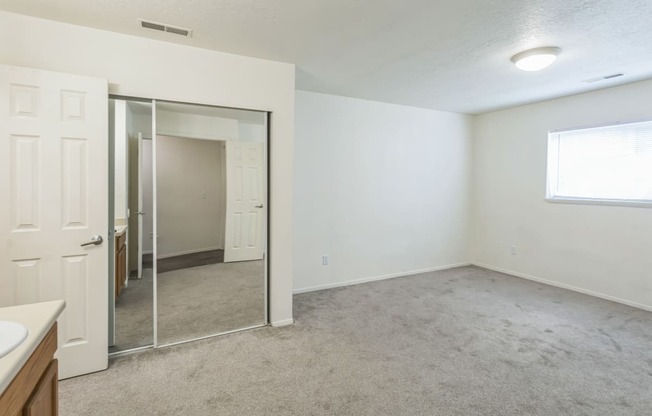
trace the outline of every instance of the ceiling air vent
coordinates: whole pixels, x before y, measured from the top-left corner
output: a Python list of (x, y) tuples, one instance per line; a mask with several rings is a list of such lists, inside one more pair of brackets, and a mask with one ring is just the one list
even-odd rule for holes
[(166, 32), (187, 37), (192, 37), (192, 30), (188, 29), (161, 23), (146, 20), (142, 19), (137, 19), (141, 27), (154, 30)]
[(613, 74), (590, 79), (582, 81), (582, 82), (587, 83), (592, 83), (611, 79), (623, 76), (625, 74), (619, 73), (615, 73), (617, 74)]

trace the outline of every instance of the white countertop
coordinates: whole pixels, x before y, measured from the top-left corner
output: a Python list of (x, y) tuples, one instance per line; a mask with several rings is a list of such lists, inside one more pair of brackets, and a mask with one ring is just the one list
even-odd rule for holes
[(125, 225), (115, 225), (114, 229), (115, 231), (115, 235), (116, 237), (120, 235), (126, 231), (127, 230), (127, 226)]
[(1, 308), (0, 309), (0, 320), (11, 321), (20, 323), (26, 326), (29, 330), (29, 334), (26, 340), (15, 349), (0, 359), (0, 394), (2, 394), (24, 365), (46, 335), (65, 307), (65, 302), (61, 300)]

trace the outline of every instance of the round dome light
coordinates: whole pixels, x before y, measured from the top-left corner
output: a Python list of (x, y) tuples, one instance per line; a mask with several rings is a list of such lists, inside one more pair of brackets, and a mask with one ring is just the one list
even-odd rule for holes
[(542, 47), (524, 51), (516, 54), (511, 59), (517, 68), (526, 71), (539, 71), (551, 65), (556, 59), (561, 49), (557, 47)]

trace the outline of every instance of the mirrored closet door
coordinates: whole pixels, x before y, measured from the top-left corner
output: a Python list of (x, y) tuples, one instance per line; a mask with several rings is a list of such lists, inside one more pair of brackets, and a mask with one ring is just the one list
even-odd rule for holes
[(158, 342), (161, 346), (266, 324), (266, 285), (264, 255), (266, 248), (267, 188), (266, 144), (267, 134), (266, 113), (176, 103), (156, 102), (156, 109), (157, 267)]
[(267, 274), (266, 261), (267, 239), (267, 150), (268, 142), (267, 113), (263, 112), (167, 102), (115, 98), (111, 100), (111, 136), (114, 140), (115, 272), (110, 332), (112, 354), (142, 348), (163, 346), (265, 325), (267, 321)]
[(152, 101), (110, 99), (110, 122), (114, 153), (113, 162), (113, 184), (114, 230), (113, 243), (114, 247), (112, 281), (110, 285), (112, 292), (110, 302), (110, 352), (117, 352), (154, 345), (154, 324), (153, 301), (154, 291), (153, 258), (153, 150), (152, 146), (153, 106)]

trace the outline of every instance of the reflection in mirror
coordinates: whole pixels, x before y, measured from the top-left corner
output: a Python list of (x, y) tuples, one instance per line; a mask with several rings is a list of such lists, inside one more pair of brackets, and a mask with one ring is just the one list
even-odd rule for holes
[(162, 102), (156, 102), (156, 115), (157, 263), (158, 344), (164, 345), (266, 324), (266, 279), (264, 257), (266, 248), (267, 184), (266, 149), (267, 141), (266, 113), (261, 112)]
[(153, 249), (152, 232), (153, 224), (152, 211), (153, 195), (152, 166), (153, 157), (152, 148), (152, 106), (151, 102), (110, 99), (110, 133), (113, 138), (114, 148), (114, 208), (115, 246), (113, 282), (114, 294), (109, 313), (115, 323), (110, 329), (109, 352), (113, 353), (140, 347), (153, 345), (153, 298), (152, 253)]

